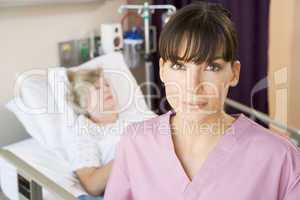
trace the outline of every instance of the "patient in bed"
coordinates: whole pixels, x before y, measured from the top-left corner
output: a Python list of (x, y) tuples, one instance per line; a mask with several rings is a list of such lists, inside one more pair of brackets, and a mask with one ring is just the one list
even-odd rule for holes
[[(68, 101), (79, 116), (78, 119), (88, 126), (96, 126), (101, 127), (106, 126), (110, 127), (117, 122), (119, 115), (117, 108), (118, 102), (110, 84), (108, 80), (105, 79), (101, 67), (94, 69), (84, 69), (77, 71), (68, 71), (67, 73), (70, 84), (70, 91), (68, 97)], [(92, 196), (100, 196), (103, 192), (111, 169), (112, 161), (105, 164), (101, 163), (101, 159), (96, 157), (101, 157), (97, 144), (98, 140), (104, 139), (104, 135), (95, 136), (95, 131), (88, 131), (84, 137), (77, 135), (78, 139), (74, 144), (74, 149), (84, 149), (84, 153), (79, 156), (78, 155), (74, 156), (78, 165), (75, 164), (74, 170), (85, 190)], [(111, 145), (112, 147), (115, 143), (113, 141)], [(87, 197), (81, 197), (81, 199), (85, 199)], [(119, 140), (117, 136), (115, 140)]]
[[(87, 194), (99, 197), (103, 193), (111, 167), (111, 162), (115, 157), (116, 146), (127, 125), (133, 122), (141, 121), (156, 116), (147, 106), (143, 95), (134, 77), (129, 70), (125, 62), (121, 53), (115, 52), (95, 58), (79, 66), (68, 68), (60, 67), (47, 69), (47, 73), (34, 75), (22, 82), (22, 87), (20, 87), (20, 94), (14, 98), (6, 105), (9, 110), (14, 113), (30, 135), (35, 140), (43, 147), (47, 150), (49, 150), (58, 158), (65, 161), (65, 170), (62, 172), (72, 172), (63, 177), (57, 173), (56, 177), (50, 176), (50, 178), (76, 196)], [(48, 170), (48, 166), (44, 166), (46, 170), (55, 173), (57, 168)], [(36, 160), (41, 163), (37, 156)], [(77, 183), (80, 181), (82, 187)], [(62, 166), (59, 162), (57, 166)]]
[(68, 73), (68, 78), (71, 84), (71, 91), (69, 97), (69, 101), (77, 114), (82, 114), (98, 125), (103, 125), (113, 123), (117, 120), (118, 116), (117, 105), (117, 100), (115, 95), (113, 94), (112, 89), (108, 81), (104, 77), (102, 73), (102, 69), (100, 67), (95, 69), (90, 69), (75, 71), (76, 72), (70, 71)]

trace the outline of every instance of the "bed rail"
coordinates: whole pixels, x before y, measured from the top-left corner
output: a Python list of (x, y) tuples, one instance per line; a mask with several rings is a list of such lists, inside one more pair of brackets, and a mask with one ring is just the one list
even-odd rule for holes
[(256, 118), (267, 124), (270, 124), (275, 126), (281, 129), (286, 131), (289, 135), (288, 135), (292, 142), (293, 141), (299, 148), (300, 146), (300, 130), (299, 130), (295, 128), (289, 127), (283, 123), (275, 120), (271, 118), (267, 115), (266, 114), (249, 107), (242, 104), (238, 102), (231, 99), (227, 98), (225, 102), (227, 106), (230, 106), (243, 112), (249, 114), (252, 118)]
[(21, 159), (12, 153), (7, 150), (0, 149), (0, 157), (11, 164), (17, 169), (18, 175), (18, 184), (19, 200), (42, 200), (43, 198), (42, 190), (43, 188), (50, 192), (54, 194), (59, 198), (63, 200), (79, 200), (69, 192), (62, 187), (57, 184), (53, 181)]

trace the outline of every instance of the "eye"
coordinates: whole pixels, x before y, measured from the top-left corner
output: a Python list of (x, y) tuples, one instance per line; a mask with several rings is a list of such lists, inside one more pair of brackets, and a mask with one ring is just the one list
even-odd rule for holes
[(221, 70), (222, 68), (222, 66), (221, 65), (216, 63), (211, 63), (213, 64), (209, 64), (205, 67), (205, 71), (210, 71), (217, 72)]
[(174, 64), (170, 67), (174, 70), (186, 70), (186, 66), (181, 64)]

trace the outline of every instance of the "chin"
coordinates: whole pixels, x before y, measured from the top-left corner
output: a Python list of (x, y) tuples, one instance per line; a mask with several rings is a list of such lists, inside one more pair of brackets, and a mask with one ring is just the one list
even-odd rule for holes
[(92, 120), (96, 123), (104, 124), (115, 123), (117, 121), (119, 114), (117, 113), (109, 113), (105, 114), (101, 113), (100, 115), (91, 115)]
[(217, 111), (212, 109), (213, 110), (207, 109), (209, 108), (201, 109), (192, 109), (182, 108), (181, 110), (179, 109), (180, 110), (175, 110), (176, 113), (180, 113), (181, 115), (187, 117), (185, 118), (194, 119), (200, 119), (216, 113), (217, 113)]

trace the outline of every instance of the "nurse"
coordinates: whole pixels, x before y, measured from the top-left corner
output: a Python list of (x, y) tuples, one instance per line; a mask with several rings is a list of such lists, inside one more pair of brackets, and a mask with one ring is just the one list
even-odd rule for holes
[(105, 192), (105, 200), (235, 200), (300, 200), (300, 150), (290, 142), (256, 123), (242, 114), (236, 115), (229, 115), (224, 110), (224, 103), (229, 88), (237, 85), (240, 72), (240, 62), (236, 60), (237, 42), (236, 32), (230, 17), (230, 13), (220, 5), (202, 2), (188, 5), (173, 15), (162, 31), (160, 38), (160, 77), (164, 84), (167, 99), (173, 109), (165, 114), (153, 119), (129, 125), (121, 140)]

